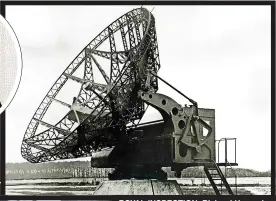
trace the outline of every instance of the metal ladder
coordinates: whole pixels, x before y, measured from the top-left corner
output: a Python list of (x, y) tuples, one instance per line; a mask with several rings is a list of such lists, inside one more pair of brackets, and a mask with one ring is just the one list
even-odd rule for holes
[[(220, 168), (216, 163), (215, 161), (211, 160), (210, 161), (210, 162), (205, 164), (204, 167), (204, 172), (205, 172), (208, 179), (216, 194), (217, 195), (222, 195), (222, 193), (228, 193), (228, 195), (234, 195), (233, 191), (232, 190)], [(219, 183), (216, 182), (218, 181)]]
[[(235, 189), (235, 195), (237, 195), (237, 175), (235, 169), (231, 165), (236, 166), (238, 165), (236, 159), (237, 154), (236, 151), (237, 138), (221, 138), (220, 140), (216, 140), (217, 144), (217, 160), (216, 164), (219, 166), (224, 166), (225, 170), (225, 174), (224, 175), (226, 179), (228, 175), (227, 174), (228, 171), (226, 170), (230, 170), (231, 172), (231, 176), (235, 178), (234, 179), (235, 183), (233, 184)], [(234, 155), (235, 153), (234, 161), (232, 158), (232, 162), (229, 162), (228, 159), (228, 142), (230, 141), (234, 142)], [(225, 150), (224, 156), (224, 160), (223, 163), (220, 159), (220, 143), (223, 142), (224, 142)]]

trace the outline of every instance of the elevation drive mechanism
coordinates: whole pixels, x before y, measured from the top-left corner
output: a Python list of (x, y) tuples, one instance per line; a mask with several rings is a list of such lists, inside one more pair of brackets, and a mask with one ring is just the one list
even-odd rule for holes
[[(91, 157), (91, 163), (92, 167), (115, 168), (109, 176), (110, 179), (147, 178), (167, 179), (167, 174), (160, 168), (169, 166), (176, 172), (176, 176), (180, 176), (183, 169), (192, 166), (205, 164), (215, 160), (215, 110), (199, 108), (197, 102), (191, 99), (172, 86), (157, 74), (160, 66), (154, 15), (145, 8), (139, 8), (130, 11), (113, 22), (94, 38), (75, 58), (60, 76), (42, 101), (31, 120), (25, 133), (21, 149), (23, 157), (31, 163), (38, 163), (56, 160), (84, 157)], [(172, 98), (164, 94), (158, 93), (158, 81), (162, 81), (190, 102), (190, 106), (182, 106)], [(162, 120), (144, 123), (139, 123), (149, 105), (154, 108), (162, 115)]]

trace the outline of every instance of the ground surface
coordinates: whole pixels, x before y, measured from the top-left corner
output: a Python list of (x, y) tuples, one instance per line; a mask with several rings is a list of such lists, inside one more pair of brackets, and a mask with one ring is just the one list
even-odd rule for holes
[[(97, 186), (90, 184), (86, 181), (81, 180), (77, 181), (65, 180), (67, 181), (61, 180), (23, 180), (18, 180), (16, 181), (7, 181), (6, 192), (7, 195), (89, 195), (93, 194)], [(271, 188), (269, 183), (270, 179), (266, 178), (257, 179), (255, 178), (250, 179), (246, 177), (246, 180), (239, 179), (238, 195), (267, 195), (271, 194)], [(184, 195), (213, 195), (214, 193), (213, 189), (209, 186), (204, 186), (198, 185), (199, 181), (195, 180), (193, 186), (190, 179), (182, 179), (177, 181), (181, 185), (181, 189)]]

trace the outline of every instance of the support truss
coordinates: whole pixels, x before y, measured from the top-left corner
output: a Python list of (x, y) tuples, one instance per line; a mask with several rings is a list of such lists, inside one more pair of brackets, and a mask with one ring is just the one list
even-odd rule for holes
[[(146, 71), (157, 72), (160, 66), (155, 28), (155, 21), (153, 16), (146, 8), (139, 8), (133, 10), (122, 16), (113, 22), (92, 40), (74, 59), (61, 75), (49, 91), (39, 106), (29, 124), (24, 136), (21, 149), (22, 155), (25, 159), (33, 163), (88, 156), (93, 152), (105, 147), (115, 145), (117, 132), (124, 133), (127, 124), (135, 125), (142, 117), (145, 111), (143, 102), (137, 99), (137, 94), (139, 90), (145, 87), (147, 76)], [(57, 123), (51, 124), (44, 120), (44, 117), (53, 102), (66, 106), (69, 110)], [(80, 88), (79, 93), (74, 96), (74, 102), (70, 104), (57, 95), (66, 84), (68, 80), (70, 80), (80, 83)], [(150, 77), (150, 86), (151, 90), (158, 90), (157, 81), (154, 77)], [(106, 83), (97, 83), (95, 75), (96, 68), (101, 74)], [(96, 56), (109, 61), (110, 76), (107, 75), (106, 70), (107, 66), (102, 63)], [(73, 73), (84, 64), (83, 76), (77, 76)], [(105, 41), (109, 41), (109, 49), (105, 50), (100, 50)], [(38, 126), (43, 126), (47, 129), (39, 133)], [(123, 49), (119, 51), (118, 46), (121, 42)]]

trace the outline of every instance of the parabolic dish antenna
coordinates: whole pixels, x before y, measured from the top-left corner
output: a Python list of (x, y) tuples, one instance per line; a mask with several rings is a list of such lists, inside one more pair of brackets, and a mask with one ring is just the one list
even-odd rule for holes
[(104, 148), (115, 146), (118, 141), (126, 137), (126, 127), (136, 125), (142, 117), (145, 111), (145, 106), (141, 99), (137, 98), (139, 89), (149, 90), (154, 92), (158, 90), (157, 78), (148, 73), (148, 71), (157, 72), (160, 67), (155, 27), (155, 21), (153, 16), (146, 8), (139, 8), (131, 11), (122, 16), (113, 22), (94, 38), (75, 58), (56, 81), (39, 106), (32, 118), (25, 133), (21, 149), (22, 155), (28, 162), (36, 163), (62, 159), (76, 158), (80, 157), (91, 156), (92, 152), (98, 151)]

